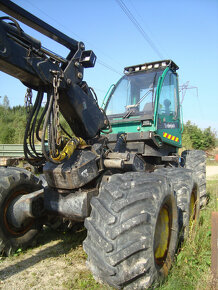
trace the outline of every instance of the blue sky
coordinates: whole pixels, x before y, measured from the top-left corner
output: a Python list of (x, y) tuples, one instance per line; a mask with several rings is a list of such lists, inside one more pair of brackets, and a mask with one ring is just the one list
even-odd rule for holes
[[(189, 85), (198, 88), (198, 97), (195, 89), (187, 91), (183, 102), (183, 111), (184, 121), (190, 120), (202, 128), (210, 126), (218, 132), (218, 71), (218, 0), (183, 0), (179, 1), (171, 0), (122, 0), (132, 13), (146, 33), (158, 49), (165, 59), (172, 59), (179, 67), (180, 86), (189, 80)], [(22, 0), (14, 0), (14, 2), (78, 41), (83, 41), (88, 49), (92, 49), (97, 56), (98, 61), (94, 68), (86, 69), (84, 78), (96, 91), (100, 104), (107, 90), (111, 84), (116, 83), (122, 73), (125, 66), (158, 60), (161, 59), (141, 35), (133, 24), (121, 9), (116, 0)], [(11, 106), (24, 104), (24, 97), (26, 89), (19, 81), (0, 72), (0, 96), (8, 95)], [(42, 45), (65, 57), (68, 51), (63, 47), (25, 26), (20, 24), (24, 31), (41, 40)], [(105, 67), (102, 63), (111, 68)], [(0, 11), (0, 16), (4, 15)]]

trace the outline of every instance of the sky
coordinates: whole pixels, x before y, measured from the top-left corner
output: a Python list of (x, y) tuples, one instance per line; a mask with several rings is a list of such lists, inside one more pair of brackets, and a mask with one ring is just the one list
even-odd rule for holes
[[(186, 91), (182, 104), (184, 122), (189, 120), (203, 129), (209, 127), (218, 132), (218, 20), (218, 0), (122, 0), (144, 31), (144, 38), (121, 8), (118, 0), (14, 0), (14, 2), (77, 41), (84, 41), (87, 50), (92, 49), (97, 56), (97, 62), (94, 68), (85, 69), (84, 80), (95, 89), (100, 105), (110, 85), (116, 83), (123, 73), (124, 67), (162, 59), (172, 59), (180, 68), (178, 72), (180, 86), (189, 82), (189, 86), (194, 88)], [(9, 98), (10, 106), (23, 105), (26, 88), (20, 81), (0, 72), (0, 104), (5, 94)], [(60, 55), (66, 57), (68, 53), (67, 49), (21, 23), (22, 30), (41, 41), (42, 45)], [(5, 15), (1, 10), (0, 16)]]

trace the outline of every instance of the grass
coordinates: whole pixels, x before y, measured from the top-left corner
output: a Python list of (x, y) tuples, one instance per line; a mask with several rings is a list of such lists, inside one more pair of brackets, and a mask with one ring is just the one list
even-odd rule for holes
[(191, 229), (189, 237), (183, 245), (180, 251), (176, 256), (176, 260), (170, 272), (168, 278), (161, 284), (154, 288), (157, 289), (166, 290), (175, 289), (211, 289), (211, 274), (210, 270), (211, 262), (211, 213), (218, 210), (218, 180), (212, 180), (207, 182), (207, 190), (209, 198), (209, 202), (207, 206), (203, 209), (201, 211), (199, 222), (196, 228)]
[(88, 290), (96, 289), (107, 290), (112, 289), (114, 288), (108, 287), (110, 286), (100, 284), (97, 282), (95, 280), (89, 270), (81, 272), (75, 274), (71, 279), (69, 279), (62, 284), (64, 285), (62, 285), (64, 289), (90, 289)]

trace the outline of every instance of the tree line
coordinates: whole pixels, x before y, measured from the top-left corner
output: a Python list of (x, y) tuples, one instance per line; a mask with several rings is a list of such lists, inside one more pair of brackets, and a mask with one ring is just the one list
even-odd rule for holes
[(196, 125), (188, 121), (184, 126), (184, 130), (182, 136), (182, 145), (188, 149), (195, 149), (207, 151), (215, 148), (217, 139), (216, 138), (216, 132), (211, 129), (211, 127), (202, 130)]
[[(8, 98), (4, 97), (2, 105), (0, 105), (0, 144), (22, 144), (23, 142), (27, 119), (27, 114), (25, 106), (16, 106), (10, 109)], [(209, 127), (205, 129), (201, 129), (196, 125), (188, 121), (184, 126), (184, 130), (182, 136), (182, 142), (183, 146), (187, 149), (198, 149), (207, 151), (215, 148), (216, 144), (216, 133)], [(64, 128), (69, 130), (69, 127), (61, 115), (61, 121)]]

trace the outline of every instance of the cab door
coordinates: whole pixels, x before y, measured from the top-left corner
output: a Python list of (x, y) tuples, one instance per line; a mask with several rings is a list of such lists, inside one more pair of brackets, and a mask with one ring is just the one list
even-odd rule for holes
[(162, 75), (163, 80), (161, 81), (160, 86), (159, 94), (157, 97), (157, 107), (156, 105), (157, 110), (156, 123), (157, 133), (161, 138), (163, 142), (177, 147), (181, 147), (181, 135), (180, 112), (179, 98), (178, 85), (178, 79), (177, 74), (168, 68)]

